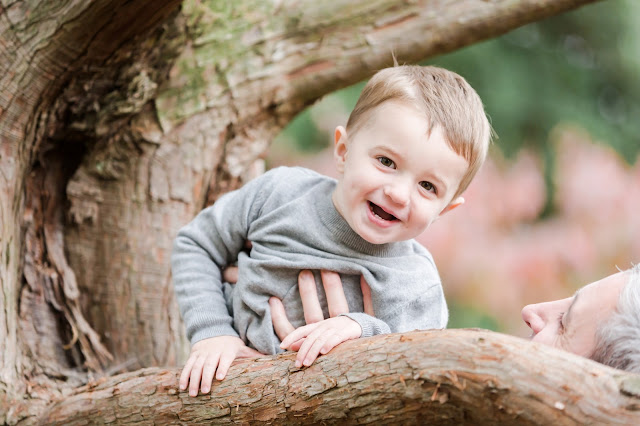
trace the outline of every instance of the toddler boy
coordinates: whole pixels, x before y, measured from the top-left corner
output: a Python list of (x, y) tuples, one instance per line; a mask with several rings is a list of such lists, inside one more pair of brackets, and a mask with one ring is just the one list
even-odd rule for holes
[[(295, 338), (304, 338), (305, 366), (345, 340), (385, 333), (446, 327), (448, 313), (438, 272), (429, 251), (413, 240), (437, 218), (465, 202), (461, 195), (484, 162), (492, 132), (479, 96), (463, 78), (452, 72), (437, 67), (397, 66), (378, 71), (366, 85), (345, 127), (337, 126), (334, 136), (334, 156), (339, 176), (338, 181), (303, 168), (276, 168), (217, 200), (180, 231), (173, 246), (172, 269), (177, 298), (193, 349), (180, 379), (181, 390), (190, 382), (190, 395), (209, 391), (214, 376), (221, 381), (235, 357), (277, 353), (283, 350), (274, 331), (268, 301), (271, 295), (281, 299), (293, 326), (304, 326), (304, 315), (297, 287), (298, 273), (304, 269), (336, 271), (341, 277), (350, 312), (306, 327)], [(235, 287), (222, 285), (221, 270), (237, 259), (239, 275)], [(363, 313), (360, 276), (370, 285), (375, 317)], [(250, 254), (242, 252), (246, 240), (253, 242)]]

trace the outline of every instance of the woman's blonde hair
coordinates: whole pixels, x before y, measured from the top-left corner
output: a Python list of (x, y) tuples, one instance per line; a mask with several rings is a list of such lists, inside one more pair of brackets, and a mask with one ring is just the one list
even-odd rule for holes
[(347, 134), (353, 134), (368, 123), (372, 111), (384, 102), (395, 100), (407, 103), (418, 108), (429, 124), (429, 132), (436, 126), (441, 126), (444, 135), (450, 147), (467, 161), (469, 166), (453, 199), (465, 191), (485, 160), (492, 134), (492, 130), (480, 98), (473, 88), (458, 74), (438, 67), (410, 65), (402, 65), (383, 69), (375, 74), (365, 86), (347, 123)]

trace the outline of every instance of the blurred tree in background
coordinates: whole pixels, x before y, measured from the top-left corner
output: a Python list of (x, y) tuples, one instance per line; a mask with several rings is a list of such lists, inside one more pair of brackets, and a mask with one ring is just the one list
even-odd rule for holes
[[(568, 296), (576, 288), (634, 262), (640, 261), (640, 230), (633, 217), (635, 188), (640, 186), (640, 166), (636, 164), (640, 148), (640, 84), (637, 77), (640, 66), (640, 30), (636, 24), (640, 3), (632, 0), (596, 4), (520, 28), (504, 36), (426, 61), (455, 71), (464, 76), (479, 93), (498, 136), (489, 162), (465, 195), (468, 204), (427, 231), (421, 241), (433, 252), (443, 278), (451, 310), (450, 327), (479, 327), (509, 332), (524, 333), (518, 312), (524, 304)], [(331, 145), (334, 126), (344, 124), (365, 82), (334, 93), (300, 114), (273, 144), (267, 164), (301, 164), (331, 175), (333, 166), (326, 150)]]
[[(495, 144), (511, 159), (523, 146), (533, 146), (541, 152), (548, 150), (550, 130), (559, 122), (573, 122), (587, 130), (594, 137), (614, 147), (629, 163), (633, 163), (640, 148), (640, 121), (633, 119), (640, 114), (640, 86), (637, 75), (640, 68), (640, 30), (636, 24), (640, 11), (640, 4), (633, 0), (620, 0), (616, 2), (597, 3), (581, 9), (522, 27), (504, 36), (471, 46), (426, 62), (453, 70), (464, 76), (479, 93), (499, 137)], [(338, 105), (346, 115), (352, 109), (365, 82), (332, 94), (298, 116), (276, 141), (279, 146), (285, 145), (303, 152), (314, 152), (326, 147), (330, 141), (325, 128), (318, 126), (315, 110), (332, 110)]]

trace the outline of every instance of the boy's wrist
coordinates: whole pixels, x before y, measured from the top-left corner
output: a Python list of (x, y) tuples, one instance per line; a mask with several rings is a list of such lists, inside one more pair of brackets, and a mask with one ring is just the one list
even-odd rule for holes
[(193, 333), (190, 340), (192, 346), (198, 342), (207, 339), (218, 337), (228, 336), (233, 337), (240, 338), (236, 331), (230, 326), (223, 326), (221, 327), (209, 328), (204, 328)]
[(365, 330), (361, 322), (351, 316), (353, 314), (351, 313), (343, 313), (345, 314), (340, 314), (339, 317), (344, 317), (348, 319), (352, 322), (356, 324), (358, 327), (359, 333), (358, 338), (363, 337), (367, 337), (369, 336), (364, 336)]

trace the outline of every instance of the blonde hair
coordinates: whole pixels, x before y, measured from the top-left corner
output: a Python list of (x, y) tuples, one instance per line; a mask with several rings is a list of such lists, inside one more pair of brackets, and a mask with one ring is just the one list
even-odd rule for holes
[(463, 77), (453, 72), (441, 68), (430, 66), (403, 65), (383, 69), (375, 74), (365, 86), (349, 118), (347, 125), (347, 134), (354, 134), (368, 122), (374, 109), (386, 101), (397, 100), (417, 107), (424, 115), (429, 124), (429, 132), (436, 126), (441, 126), (444, 135), (450, 147), (468, 162), (469, 167), (452, 199), (464, 192), (485, 160), (492, 134), (492, 130), (479, 96)]

